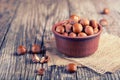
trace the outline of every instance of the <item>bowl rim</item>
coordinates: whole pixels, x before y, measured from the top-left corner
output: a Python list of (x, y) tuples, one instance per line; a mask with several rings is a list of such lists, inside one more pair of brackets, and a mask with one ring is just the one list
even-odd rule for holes
[(56, 35), (62, 38), (71, 39), (87, 39), (95, 37), (101, 34), (102, 30), (103, 30), (101, 25), (98, 23), (98, 25), (99, 29), (100, 29), (98, 33), (85, 37), (73, 37), (61, 35), (61, 34), (55, 31), (55, 28), (59, 25), (63, 23), (63, 21), (59, 22), (53, 25), (52, 27), (52, 31), (54, 34), (55, 35)]

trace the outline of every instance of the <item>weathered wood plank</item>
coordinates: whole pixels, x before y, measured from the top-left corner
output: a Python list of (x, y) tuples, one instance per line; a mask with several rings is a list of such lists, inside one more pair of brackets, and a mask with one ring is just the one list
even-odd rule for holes
[(16, 9), (18, 4), (16, 3), (19, 1), (13, 0), (9, 1), (9, 2), (2, 0), (0, 2), (0, 49), (1, 47), (3, 42), (8, 31), (10, 27), (10, 25), (13, 19)]
[[(119, 36), (120, 36), (119, 32), (120, 33), (118, 30), (120, 29), (120, 24), (118, 20), (120, 19), (120, 13), (119, 15), (120, 10), (119, 6), (120, 2), (120, 0), (117, 0), (115, 4), (114, 1), (105, 0), (107, 1), (101, 0), (102, 1), (97, 0), (93, 0), (93, 4), (97, 7), (95, 7), (97, 11), (100, 15), (102, 17), (100, 18), (99, 19), (99, 20), (103, 18), (107, 19), (108, 23), (108, 25), (106, 28), (105, 26), (106, 32)], [(104, 8), (109, 8), (110, 10), (110, 14), (106, 15), (100, 14), (102, 12)]]

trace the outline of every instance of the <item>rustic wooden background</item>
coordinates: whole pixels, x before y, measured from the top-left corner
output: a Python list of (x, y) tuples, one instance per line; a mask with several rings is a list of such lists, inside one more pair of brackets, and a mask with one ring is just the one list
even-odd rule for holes
[[(57, 22), (64, 19), (69, 18), (69, 15), (74, 14), (76, 14), (82, 17), (90, 19), (95, 19), (98, 21), (103, 18), (107, 19), (109, 23), (107, 27), (104, 27), (104, 32), (110, 33), (114, 35), (120, 36), (120, 0), (0, 0), (0, 80), (120, 80), (120, 72), (119, 70), (112, 74), (111, 73), (107, 73), (102, 75), (95, 72), (90, 69), (86, 68), (78, 68), (77, 72), (72, 74), (66, 72), (64, 66), (54, 66), (48, 67), (47, 64), (43, 65), (39, 64), (33, 64), (31, 61), (31, 56), (32, 55), (28, 54), (22, 56), (18, 56), (14, 55), (18, 46), (22, 44), (26, 46), (29, 51), (31, 47), (31, 45), (35, 43), (40, 44), (41, 37), (44, 25), (45, 26), (47, 26), (47, 30), (45, 36), (45, 40), (50, 40), (53, 36), (51, 30), (52, 25)], [(39, 76), (34, 73), (34, 70), (41, 67), (45, 67), (46, 71), (44, 76)], [(106, 7), (110, 9), (110, 14), (106, 15), (101, 14), (101, 11)]]

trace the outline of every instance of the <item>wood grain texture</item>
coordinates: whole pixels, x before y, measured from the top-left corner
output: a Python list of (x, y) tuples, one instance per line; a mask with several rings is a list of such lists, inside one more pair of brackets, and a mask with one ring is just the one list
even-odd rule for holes
[[(77, 72), (72, 74), (68, 73), (65, 68), (65, 66), (54, 66), (48, 67), (47, 63), (43, 65), (38, 63), (36, 64), (31, 61), (31, 55), (28, 51), (26, 55), (21, 56), (17, 56), (16, 53), (17, 48), (19, 45), (23, 45), (27, 47), (27, 49), (29, 52), (33, 44), (40, 44), (41, 42), (41, 36), (43, 32), (43, 28), (47, 25), (47, 28), (45, 36), (45, 40), (49, 40), (54, 37), (51, 31), (52, 25), (61, 20), (63, 20), (69, 18), (69, 15), (73, 14), (77, 14), (78, 15), (82, 18), (94, 19), (98, 21), (103, 18), (105, 18), (108, 20), (109, 24), (108, 26), (104, 28), (103, 32), (105, 32), (120, 36), (120, 30), (119, 32), (120, 26), (119, 20), (120, 18), (120, 10), (119, 3), (120, 5), (120, 0), (116, 0), (116, 2), (115, 2), (111, 0), (75, 0), (77, 1), (69, 0), (0, 0), (0, 80), (119, 80), (120, 78), (120, 72), (119, 70), (112, 74), (108, 73), (107, 73), (103, 75), (98, 74), (92, 70), (87, 68), (78, 68)], [(44, 76), (40, 76), (36, 75), (34, 71), (39, 68), (40, 68), (43, 67), (46, 69)], [(108, 7), (110, 10), (110, 14), (106, 15), (100, 14), (104, 7)]]

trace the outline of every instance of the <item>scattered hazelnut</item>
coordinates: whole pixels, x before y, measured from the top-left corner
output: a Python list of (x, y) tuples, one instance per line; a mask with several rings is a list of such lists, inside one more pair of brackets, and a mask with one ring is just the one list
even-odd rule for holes
[(77, 69), (77, 65), (73, 63), (69, 63), (66, 67), (66, 70), (69, 72), (75, 72)]
[(41, 69), (37, 70), (37, 74), (41, 76), (43, 76), (43, 75), (45, 71), (45, 69), (43, 68), (39, 68)]
[(40, 61), (40, 63), (44, 63), (45, 61), (45, 57), (42, 57)]
[(35, 44), (32, 46), (32, 52), (35, 53), (39, 53), (40, 51), (41, 50), (39, 45)]
[(73, 32), (76, 33), (80, 33), (83, 29), (82, 25), (78, 23), (75, 23), (73, 26)]
[(78, 22), (80, 19), (80, 17), (76, 15), (72, 15), (71, 14), (70, 19), (72, 19), (76, 22)]
[(76, 37), (77, 35), (73, 32), (72, 32), (68, 35), (71, 37)]
[(64, 33), (61, 35), (68, 36), (68, 33), (64, 32), (66, 33)]
[(47, 63), (49, 60), (50, 59), (49, 56), (46, 55), (45, 58), (44, 63)]
[(103, 13), (104, 14), (109, 14), (109, 12), (110, 12), (108, 8), (104, 8)]
[(40, 62), (40, 58), (35, 54), (33, 54), (32, 57), (32, 61), (35, 62)]
[(81, 31), (78, 35), (78, 37), (86, 37), (88, 35), (86, 33), (82, 32)]
[(107, 20), (106, 19), (102, 19), (101, 18), (100, 23), (102, 26), (107, 26), (108, 24)]
[(26, 47), (25, 47), (21, 45), (20, 45), (17, 50), (17, 54), (22, 55), (26, 53), (27, 51)]
[(87, 19), (81, 19), (80, 22), (81, 25), (84, 26), (89, 26), (89, 20)]
[(94, 28), (98, 27), (98, 25), (96, 21), (94, 20), (90, 20), (90, 26), (92, 26)]
[(64, 33), (64, 27), (62, 26), (57, 26), (56, 28), (56, 32), (60, 33)]
[(93, 30), (94, 34), (98, 33), (99, 29), (98, 28), (94, 28)]
[(91, 26), (86, 26), (85, 29), (85, 33), (89, 35), (90, 35), (94, 34), (93, 29)]

